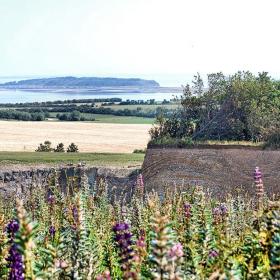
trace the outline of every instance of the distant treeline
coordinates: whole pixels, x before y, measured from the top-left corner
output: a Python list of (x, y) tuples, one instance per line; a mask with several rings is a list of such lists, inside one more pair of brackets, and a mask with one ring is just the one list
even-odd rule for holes
[[(0, 119), (32, 120), (38, 120), (36, 121), (44, 120), (50, 116), (50, 113), (57, 113), (57, 119), (65, 121), (86, 121), (95, 120), (92, 118), (83, 116), (82, 113), (93, 114), (102, 114), (120, 116), (134, 116), (139, 117), (154, 118), (160, 114), (168, 117), (172, 112), (172, 110), (165, 108), (159, 106), (172, 103), (166, 100), (160, 103), (156, 102), (155, 99), (145, 100), (128, 100), (124, 101), (120, 98), (96, 98), (94, 99), (77, 99), (61, 101), (33, 102), (32, 103), (0, 104), (0, 108), (12, 108), (9, 110), (0, 110)], [(117, 110), (117, 105), (140, 105), (136, 109), (132, 109), (126, 108)], [(152, 107), (150, 110), (142, 110), (141, 105), (160, 105), (156, 108)], [(95, 107), (95, 103), (101, 103), (101, 107)], [(113, 108), (104, 107), (109, 105), (114, 105), (116, 106)]]
[(81, 99), (63, 100), (51, 101), (41, 102), (37, 102), (17, 103), (0, 103), (0, 107), (6, 107), (4, 108), (10, 107), (8, 108), (21, 107), (47, 107), (56, 105), (67, 104), (73, 104), (78, 103), (76, 104), (83, 103), (104, 103), (102, 102), (109, 103), (117, 103), (122, 102), (122, 99), (120, 98), (97, 98), (93, 99)]
[(0, 119), (14, 120), (31, 121), (42, 121), (49, 117), (49, 113), (40, 111), (41, 112), (32, 112), (34, 113), (27, 112), (23, 112), (15, 110), (0, 110)]
[[(35, 107), (48, 107), (52, 106), (52, 107), (71, 104), (90, 104), (101, 103), (104, 105), (111, 105), (116, 103), (120, 105), (150, 105), (159, 104), (157, 103), (156, 103), (155, 99), (150, 99), (145, 101), (143, 100), (126, 100), (124, 101), (120, 98), (97, 98), (95, 99), (82, 99), (62, 100), (52, 101), (40, 102), (18, 103), (0, 103), (0, 107), (11, 108), (18, 107), (16, 108)], [(169, 104), (172, 102), (167, 100), (163, 100), (160, 104)]]
[(92, 118), (83, 116), (79, 111), (74, 111), (70, 113), (61, 113), (63, 114), (58, 113), (55, 117), (61, 121), (93, 121), (96, 119)]
[(44, 108), (38, 107), (19, 109), (22, 111), (24, 110), (25, 112), (32, 113), (70, 113), (76, 111), (80, 112), (81, 113), (98, 114), (102, 114), (120, 116), (132, 116), (152, 118), (156, 117), (158, 114), (162, 114), (167, 115), (169, 111), (168, 109), (159, 107), (154, 110), (146, 111), (142, 111), (142, 108), (140, 107), (136, 109), (124, 109), (114, 110), (111, 108), (100, 107), (96, 108), (89, 105), (82, 105), (78, 106), (72, 105), (65, 105), (63, 106), (56, 107), (50, 108)]

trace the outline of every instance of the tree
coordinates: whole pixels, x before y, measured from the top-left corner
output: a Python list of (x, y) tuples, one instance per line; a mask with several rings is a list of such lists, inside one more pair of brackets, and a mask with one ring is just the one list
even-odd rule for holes
[(70, 115), (69, 120), (74, 121), (79, 121), (81, 117), (81, 113), (78, 111), (77, 110), (73, 111)]
[[(195, 87), (191, 89), (189, 85), (183, 86), (183, 93), (181, 97), (181, 103), (182, 107), (175, 111), (172, 115), (168, 115), (169, 118), (164, 120), (159, 123), (157, 129), (153, 128), (151, 132), (152, 139), (160, 138), (165, 136), (175, 138), (190, 137), (194, 140), (230, 140), (263, 141), (267, 140), (271, 134), (280, 128), (280, 96), (279, 83), (271, 79), (267, 72), (263, 72), (255, 75), (249, 72), (239, 72), (226, 78), (221, 72), (208, 75), (208, 90), (202, 91), (203, 82), (199, 75), (195, 76), (194, 81)], [(197, 93), (203, 92), (201, 96)]]
[(204, 84), (202, 79), (199, 73), (196, 74), (198, 75), (194, 75), (194, 80), (192, 82), (194, 86), (193, 87), (193, 93), (198, 97), (202, 96), (204, 88)]
[(72, 143), (68, 146), (67, 151), (67, 153), (75, 153), (79, 151), (78, 146), (76, 144)]
[(54, 152), (59, 152), (64, 153), (65, 152), (64, 145), (63, 143), (59, 143), (55, 149), (54, 148)]
[(45, 144), (40, 143), (40, 144), (36, 150), (34, 151), (39, 152), (50, 152), (54, 150), (51, 148), (51, 142), (47, 140), (43, 143)]

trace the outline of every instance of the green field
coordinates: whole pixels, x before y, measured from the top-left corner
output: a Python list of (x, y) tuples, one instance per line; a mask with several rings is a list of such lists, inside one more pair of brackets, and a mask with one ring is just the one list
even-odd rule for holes
[(59, 153), (19, 152), (0, 152), (0, 165), (13, 164), (50, 164), (71, 163), (75, 164), (80, 162), (84, 162), (98, 166), (121, 166), (125, 167), (132, 166), (138, 166), (142, 164), (144, 158), (144, 154), (139, 154), (129, 153), (125, 154), (113, 153)]
[[(93, 122), (102, 123), (106, 123), (125, 124), (152, 124), (156, 121), (155, 120), (154, 118), (149, 118), (130, 116), (119, 116), (98, 114), (82, 113), (81, 115), (87, 118), (93, 118), (96, 120)], [(55, 118), (57, 114), (58, 113), (50, 113), (50, 117)]]
[(113, 110), (122, 110), (126, 109), (135, 110), (138, 108), (141, 108), (143, 112), (147, 112), (151, 111), (156, 110), (156, 108), (160, 107), (166, 109), (171, 109), (176, 110), (174, 109), (178, 108), (179, 104), (173, 103), (171, 104), (165, 104), (161, 105), (161, 104), (148, 105), (144, 104), (144, 105), (139, 104), (133, 105), (122, 105), (114, 104), (116, 105), (101, 106), (105, 108), (110, 108)]

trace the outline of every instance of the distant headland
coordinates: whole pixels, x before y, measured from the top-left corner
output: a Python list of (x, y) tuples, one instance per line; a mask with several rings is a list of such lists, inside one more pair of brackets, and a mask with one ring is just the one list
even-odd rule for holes
[(16, 81), (9, 82), (1, 84), (0, 83), (0, 87), (9, 88), (64, 88), (62, 87), (71, 88), (77, 88), (100, 87), (125, 87), (129, 86), (134, 87), (160, 87), (159, 83), (153, 80), (148, 80), (137, 78), (127, 78), (95, 77), (76, 77), (68, 76), (66, 77), (42, 78), (35, 79), (31, 79)]

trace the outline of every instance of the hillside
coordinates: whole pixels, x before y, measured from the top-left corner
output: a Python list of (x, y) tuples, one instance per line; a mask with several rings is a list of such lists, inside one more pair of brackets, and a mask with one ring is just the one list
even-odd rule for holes
[(44, 78), (36, 79), (32, 79), (17, 81), (8, 82), (0, 85), (0, 87), (25, 88), (37, 88), (60, 87), (110, 87), (125, 86), (148, 87), (156, 87), (161, 86), (156, 81), (152, 80), (147, 80), (136, 78), (114, 78), (106, 77), (108, 78), (96, 77), (80, 77), (80, 78), (69, 76), (67, 77)]
[(280, 177), (279, 171), (280, 161), (280, 151), (266, 150), (256, 147), (245, 147), (238, 146), (226, 147), (210, 146), (207, 148), (191, 148), (187, 149), (165, 148), (148, 148), (142, 168), (146, 191), (154, 189), (161, 194), (165, 185), (173, 189), (175, 185), (177, 186), (200, 185), (211, 189), (211, 194), (217, 197), (224, 197), (230, 193), (236, 194), (237, 189), (244, 190), (251, 194), (255, 193), (252, 187), (252, 174), (255, 167), (259, 166), (263, 173), (267, 193), (271, 195), (280, 193), (279, 183)]

